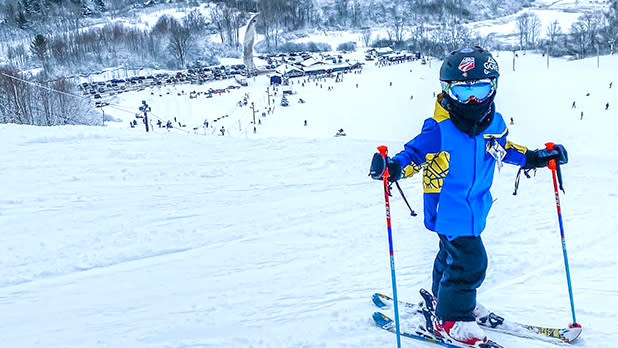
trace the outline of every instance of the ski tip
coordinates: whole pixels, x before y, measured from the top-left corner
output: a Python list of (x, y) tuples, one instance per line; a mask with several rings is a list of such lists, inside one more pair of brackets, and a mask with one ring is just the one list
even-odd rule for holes
[(565, 329), (563, 329), (561, 333), (560, 333), (562, 337), (564, 342), (569, 343), (570, 343), (574, 341), (581, 335), (582, 331), (582, 326), (579, 324), (575, 323), (569, 325), (569, 328)]
[(387, 306), (385, 302), (383, 301), (384, 295), (383, 295), (379, 293), (374, 293), (372, 297), (372, 300), (375, 305), (380, 308), (382, 308)]
[(392, 320), (384, 314), (380, 312), (374, 312), (374, 313), (372, 316), (373, 319), (377, 325), (383, 327), (392, 322)]

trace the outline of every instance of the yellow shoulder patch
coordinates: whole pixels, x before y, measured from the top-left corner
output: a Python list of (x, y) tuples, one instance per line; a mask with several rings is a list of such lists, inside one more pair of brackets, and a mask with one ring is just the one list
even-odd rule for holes
[(526, 154), (527, 150), (528, 149), (524, 146), (516, 144), (508, 140), (507, 140), (505, 148), (507, 149), (512, 148), (519, 152), (523, 154)]
[(485, 139), (497, 138), (501, 138), (501, 137), (505, 136), (508, 130), (509, 129), (505, 127), (504, 131), (500, 134), (485, 134), (483, 135)]

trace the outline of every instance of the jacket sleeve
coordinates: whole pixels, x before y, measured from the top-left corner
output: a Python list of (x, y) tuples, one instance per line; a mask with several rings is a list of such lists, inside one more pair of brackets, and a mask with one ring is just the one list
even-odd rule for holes
[(523, 167), (526, 165), (526, 155), (527, 149), (525, 146), (519, 145), (508, 140), (507, 139), (505, 147), (506, 154), (503, 161), (510, 164), (517, 165)]
[(436, 120), (432, 118), (428, 118), (424, 123), (420, 134), (404, 145), (404, 150), (395, 155), (392, 159), (401, 163), (402, 173), (402, 178), (408, 178), (419, 172), (426, 160), (426, 155), (429, 153), (436, 153), (440, 151), (441, 141), (440, 128)]

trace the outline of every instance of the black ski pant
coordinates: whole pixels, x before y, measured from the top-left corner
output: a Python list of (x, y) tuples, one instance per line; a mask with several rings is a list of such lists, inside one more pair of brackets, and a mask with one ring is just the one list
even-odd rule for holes
[(476, 305), (476, 290), (484, 280), (488, 262), (486, 253), (481, 237), (459, 237), (451, 241), (442, 235), (438, 234), (440, 239), (439, 250), (434, 262), (432, 291), (437, 300), (436, 316), (440, 319), (446, 321), (474, 321), (475, 319), (472, 313)]

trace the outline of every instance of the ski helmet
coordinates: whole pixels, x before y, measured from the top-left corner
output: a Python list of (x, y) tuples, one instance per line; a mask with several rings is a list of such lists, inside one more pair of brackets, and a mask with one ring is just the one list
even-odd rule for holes
[(498, 65), (496, 61), (493, 57), (490, 52), (478, 46), (472, 47), (468, 47), (454, 51), (447, 55), (444, 60), (440, 70), (440, 81), (460, 81), (475, 80), (487, 78), (493, 78), (497, 79), (500, 75)]

